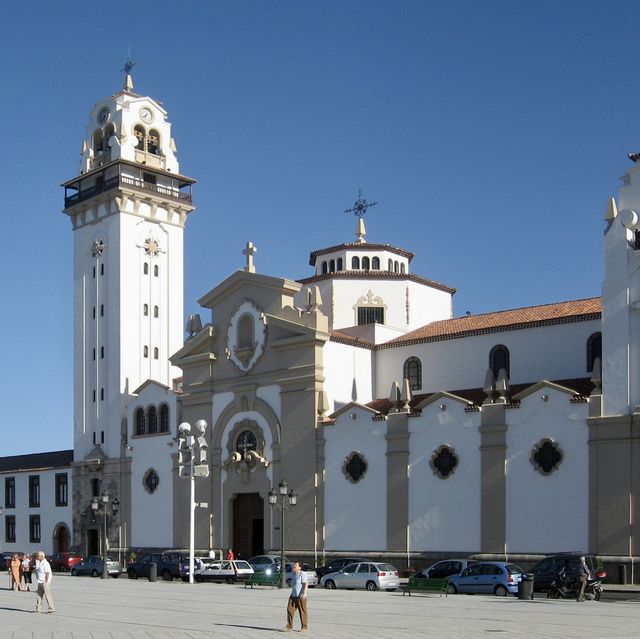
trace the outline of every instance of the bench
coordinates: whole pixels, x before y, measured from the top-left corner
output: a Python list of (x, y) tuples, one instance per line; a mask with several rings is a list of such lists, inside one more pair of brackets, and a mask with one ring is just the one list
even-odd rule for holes
[(263, 572), (255, 572), (249, 576), (249, 577), (244, 583), (245, 589), (248, 585), (252, 588), (254, 586), (265, 586), (276, 587), (279, 585), (281, 576), (279, 573), (267, 574)]
[(400, 586), (404, 596), (407, 592), (410, 596), (412, 591), (417, 592), (439, 592), (441, 597), (443, 593), (447, 597), (447, 589), (449, 581), (447, 578), (422, 578), (410, 577), (407, 583)]

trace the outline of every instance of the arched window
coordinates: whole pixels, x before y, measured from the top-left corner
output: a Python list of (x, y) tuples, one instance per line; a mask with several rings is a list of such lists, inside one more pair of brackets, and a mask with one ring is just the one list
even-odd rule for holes
[(338, 271), (342, 271), (343, 269), (343, 258), (338, 258), (337, 261), (337, 269)]
[(394, 261), (394, 269), (393, 269), (395, 273), (398, 273), (399, 271), (399, 263), (396, 259), (396, 261)]
[(143, 349), (143, 354), (144, 358), (148, 358), (149, 354), (149, 349), (147, 345), (145, 345)]
[(420, 359), (416, 357), (410, 357), (405, 361), (403, 369), (403, 378), (409, 380), (410, 388), (412, 390), (418, 390), (422, 388), (422, 368)]
[(362, 269), (365, 270), (370, 270), (370, 261), (369, 257), (365, 256), (362, 259)]
[(146, 276), (149, 272), (149, 267), (148, 263), (145, 262), (143, 268), (143, 272)]
[(253, 317), (248, 314), (244, 314), (238, 322), (237, 344), (239, 348), (253, 348), (254, 338), (254, 326)]
[(104, 150), (105, 152), (110, 150), (109, 141), (114, 136), (115, 132), (115, 128), (113, 124), (109, 124), (105, 129), (104, 138)]
[(155, 306), (154, 307), (154, 318), (158, 318), (159, 316), (159, 309), (157, 305)]
[(322, 274), (327, 274), (328, 270), (328, 266), (326, 261), (323, 261), (322, 264)]
[(335, 260), (333, 259), (331, 259), (329, 265), (329, 272), (331, 272), (331, 273), (335, 272)]
[(156, 359), (156, 361), (159, 357), (159, 349), (156, 347), (154, 347), (153, 356), (154, 354), (154, 359)]
[(371, 261), (371, 266), (372, 270), (380, 270), (380, 261), (379, 257), (375, 256), (374, 256)]
[(169, 408), (167, 404), (162, 404), (160, 408), (160, 432), (169, 432)]
[(148, 316), (149, 310), (148, 304), (145, 303), (143, 306), (143, 314), (144, 316)]
[(391, 272), (393, 271), (393, 260), (389, 259), (388, 262), (388, 271)]
[(104, 150), (104, 137), (103, 132), (100, 128), (94, 132), (93, 137), (93, 147), (94, 155), (100, 155)]
[(351, 265), (352, 269), (360, 269), (360, 261), (359, 257), (355, 256), (352, 257)]
[(160, 136), (157, 130), (153, 129), (149, 131), (149, 134), (147, 140), (147, 152), (152, 154), (159, 155), (160, 153)]
[(144, 410), (141, 408), (136, 409), (135, 420), (136, 428), (135, 435), (144, 435), (146, 431), (146, 423)]
[(146, 132), (144, 128), (140, 125), (135, 125), (134, 130), (134, 135), (137, 139), (136, 148), (140, 150), (145, 150), (145, 144)]
[(602, 334), (598, 331), (590, 336), (587, 341), (587, 372), (593, 372), (594, 363), (596, 358), (602, 359)]
[(503, 345), (496, 345), (491, 349), (489, 357), (489, 368), (493, 371), (494, 379), (498, 377), (500, 370), (504, 369), (508, 379), (510, 376), (510, 354), (508, 348)]
[(148, 408), (148, 433), (158, 433), (158, 422), (156, 409), (153, 405)]
[(154, 275), (156, 278), (159, 274), (159, 269), (158, 265), (154, 265)]
[(405, 273), (405, 265), (406, 264), (402, 263), (400, 265), (400, 273), (403, 274)]

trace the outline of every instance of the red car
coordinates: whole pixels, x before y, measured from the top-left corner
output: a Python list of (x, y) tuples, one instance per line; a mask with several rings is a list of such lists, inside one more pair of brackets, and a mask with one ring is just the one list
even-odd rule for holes
[(53, 571), (70, 571), (72, 567), (80, 563), (83, 559), (83, 557), (75, 553), (69, 552), (64, 552), (52, 555), (48, 559), (49, 562)]

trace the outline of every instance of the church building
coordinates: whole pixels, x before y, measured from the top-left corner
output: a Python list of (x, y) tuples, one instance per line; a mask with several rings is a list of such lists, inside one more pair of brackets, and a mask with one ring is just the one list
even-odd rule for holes
[[(605, 213), (603, 297), (455, 317), (452, 287), (412, 272), (412, 251), (367, 238), (365, 219), (369, 204), (361, 192), (353, 208), (356, 235), (328, 248), (310, 247), (309, 270), (287, 276), (260, 273), (254, 243), (247, 242), (242, 266), (199, 298), (201, 313), (185, 320), (183, 298), (183, 251), (195, 180), (181, 174), (167, 113), (159, 101), (136, 93), (129, 72), (122, 90), (93, 106), (83, 142), (79, 173), (64, 184), (64, 206), (74, 237), (74, 448), (69, 470), (70, 511), (43, 533), (43, 545), (59, 551), (57, 531), (66, 522), (70, 545), (83, 553), (101, 552), (104, 529), (111, 550), (183, 548), (189, 547), (190, 483), (181, 473), (178, 425), (206, 420), (199, 475), (195, 480), (195, 546), (204, 552), (232, 547), (244, 557), (279, 550), (284, 531), (286, 554), (314, 564), (326, 556), (362, 554), (386, 559), (400, 567), (423, 565), (432, 558), (465, 555), (517, 559), (572, 549), (598, 554), (606, 562), (625, 563), (632, 580), (640, 549), (640, 365), (640, 181), (640, 164), (633, 162)], [(286, 528), (269, 498), (284, 480), (295, 502), (286, 513)], [(103, 497), (118, 506), (101, 520), (91, 503)], [(23, 472), (3, 458), (0, 470), (5, 482)], [(15, 518), (24, 516), (14, 498)], [(6, 550), (25, 541), (6, 542)]]

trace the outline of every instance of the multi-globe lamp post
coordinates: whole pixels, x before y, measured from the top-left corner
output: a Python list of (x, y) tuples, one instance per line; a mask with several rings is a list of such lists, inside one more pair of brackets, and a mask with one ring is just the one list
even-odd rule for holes
[(268, 495), (270, 506), (276, 511), (280, 511), (281, 515), (280, 528), (280, 578), (278, 587), (283, 588), (285, 584), (285, 558), (284, 541), (285, 511), (291, 510), (297, 503), (297, 495), (293, 489), (289, 489), (287, 482), (283, 478), (278, 485), (277, 491), (273, 488), (269, 491)]
[(196, 435), (192, 434), (192, 426), (187, 422), (182, 422), (178, 428), (178, 455), (179, 477), (189, 477), (190, 481), (189, 524), (190, 528), (189, 535), (190, 539), (189, 566), (189, 583), (193, 584), (195, 564), (194, 558), (195, 550), (195, 477), (206, 477), (210, 474), (207, 459), (207, 453), (208, 447), (205, 436), (207, 422), (202, 419), (194, 424)]
[(119, 510), (120, 503), (117, 497), (112, 499), (106, 492), (101, 495), (93, 497), (91, 504), (94, 515), (98, 514), (103, 516), (102, 531), (102, 571), (101, 578), (105, 580), (108, 576), (107, 559), (107, 546), (108, 542), (107, 525), (107, 518), (109, 511), (109, 504), (111, 504), (111, 514), (114, 518)]

